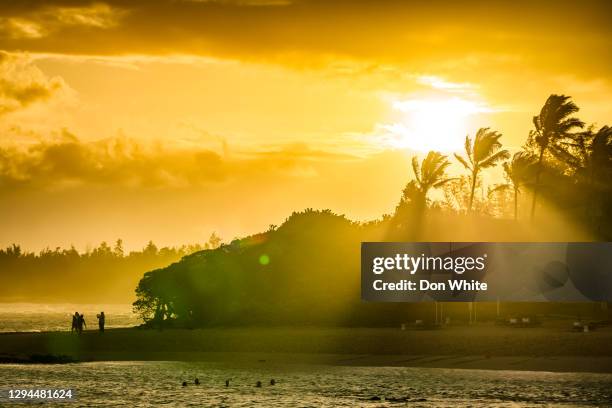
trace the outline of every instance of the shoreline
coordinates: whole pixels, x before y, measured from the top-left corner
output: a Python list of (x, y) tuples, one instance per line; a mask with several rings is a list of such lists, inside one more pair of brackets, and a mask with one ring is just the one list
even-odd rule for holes
[(405, 330), (382, 328), (254, 328), (170, 329), (163, 331), (131, 328), (127, 329), (110, 329), (102, 334), (95, 331), (86, 331), (80, 336), (68, 332), (0, 333), (0, 364), (39, 363), (45, 364), (108, 361), (195, 361), (241, 365), (246, 364), (376, 366), (535, 371), (612, 373), (612, 328), (605, 328), (589, 333), (576, 333), (554, 327), (518, 329), (483, 325), (474, 327), (450, 327), (439, 330)]
[[(612, 373), (612, 357), (591, 357), (577, 356), (543, 357), (518, 356), (512, 357), (464, 356), (424, 355), (420, 356), (402, 355), (385, 355), (305, 354), (271, 353), (215, 352), (188, 353), (174, 352), (160, 352), (137, 355), (104, 354), (96, 358), (80, 360), (68, 360), (66, 355), (54, 356), (39, 355), (34, 362), (26, 357), (17, 357), (13, 360), (3, 360), (0, 355), (0, 366), (16, 364), (20, 365), (39, 364), (77, 364), (101, 362), (131, 362), (160, 361), (212, 363), (242, 366), (264, 365), (271, 366), (342, 366), (365, 367), (402, 367), (506, 371), (532, 371), (568, 373)], [(45, 357), (48, 361), (37, 361)]]

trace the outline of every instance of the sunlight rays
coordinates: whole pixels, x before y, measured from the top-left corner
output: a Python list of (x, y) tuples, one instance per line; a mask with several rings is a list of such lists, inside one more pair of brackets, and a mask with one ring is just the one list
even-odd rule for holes
[(402, 149), (407, 148), (424, 152), (431, 150), (446, 152), (461, 150), (465, 136), (470, 130), (470, 121), (475, 115), (490, 113), (495, 111), (485, 104), (455, 96), (451, 97), (419, 98), (393, 101), (392, 108), (401, 113), (399, 120), (393, 123), (381, 125), (381, 128), (390, 134), (385, 139), (384, 143), (389, 147)]

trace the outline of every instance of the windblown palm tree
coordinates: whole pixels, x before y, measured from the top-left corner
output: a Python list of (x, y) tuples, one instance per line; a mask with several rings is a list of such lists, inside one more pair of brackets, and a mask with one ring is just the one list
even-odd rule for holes
[(533, 118), (533, 122), (535, 129), (530, 134), (530, 138), (534, 143), (538, 155), (533, 196), (531, 210), (531, 219), (534, 219), (537, 198), (542, 170), (543, 163), (546, 153), (549, 153), (556, 158), (562, 161), (571, 161), (572, 157), (567, 148), (567, 142), (575, 136), (572, 132), (574, 129), (583, 127), (584, 123), (577, 118), (571, 116), (579, 110), (578, 106), (572, 101), (570, 96), (560, 95), (553, 94), (549, 96), (541, 110), (539, 115)]
[(450, 164), (446, 156), (434, 151), (430, 151), (420, 165), (416, 156), (412, 158), (412, 166), (415, 177), (415, 179), (408, 184), (404, 191), (404, 198), (414, 200), (418, 208), (424, 209), (428, 192), (432, 188), (437, 188), (441, 187), (452, 179), (446, 176), (446, 169)]
[(591, 186), (597, 183), (602, 183), (607, 184), (610, 179), (612, 167), (612, 127), (608, 126), (604, 126), (596, 132), (591, 128), (584, 132), (578, 134), (573, 145), (578, 151), (576, 162), (578, 175), (583, 176)]
[(477, 132), (473, 142), (468, 135), (465, 140), (465, 150), (467, 159), (457, 154), (454, 155), (460, 163), (470, 172), (470, 178), (471, 184), (470, 197), (468, 205), (468, 212), (471, 212), (477, 180), (480, 171), (494, 166), (501, 161), (509, 158), (509, 152), (506, 150), (500, 150), (502, 145), (499, 141), (501, 134), (488, 128), (480, 128)]
[(503, 163), (503, 168), (509, 183), (509, 187), (513, 188), (514, 198), (514, 219), (518, 220), (518, 197), (521, 187), (529, 178), (531, 166), (533, 165), (534, 161), (533, 156), (523, 151), (513, 154), (511, 161)]
[(589, 198), (586, 205), (587, 215), (591, 218), (591, 222), (596, 222), (597, 214), (603, 212), (602, 208), (605, 197), (610, 196), (610, 181), (612, 178), (612, 127), (604, 126), (595, 132), (592, 126), (584, 132), (577, 134), (572, 145), (576, 154), (575, 164), (576, 170), (576, 175), (586, 183)]

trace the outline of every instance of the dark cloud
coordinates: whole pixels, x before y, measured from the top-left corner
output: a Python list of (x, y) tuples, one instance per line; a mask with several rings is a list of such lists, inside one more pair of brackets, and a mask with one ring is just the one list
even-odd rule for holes
[(53, 1), (3, 2), (0, 6), (0, 14), (7, 24), (0, 46), (5, 49), (55, 53), (121, 55), (128, 54), (188, 54), (273, 61), (303, 66), (342, 57), (369, 60), (379, 64), (404, 64), (414, 69), (454, 61), (458, 66), (479, 59), (503, 60), (517, 56), (522, 64), (544, 66), (551, 70), (562, 70), (571, 67), (604, 73), (612, 61), (611, 28), (608, 17), (612, 12), (609, 1), (514, 1), (492, 2), (476, 1), (458, 2), (452, 1), (410, 2), (394, 0), (363, 1), (333, 0), (257, 1), (242, 0), (190, 1), (114, 0), (103, 3), (57, 0)]
[(33, 2), (24, 7), (14, 7), (10, 5), (3, 7), (0, 16), (0, 36), (13, 40), (28, 39), (38, 39), (51, 36), (65, 28), (78, 27), (86, 29), (96, 28), (104, 29), (116, 26), (121, 18), (126, 14), (125, 10), (113, 8), (104, 3), (70, 2)]
[(145, 145), (125, 137), (111, 138), (93, 142), (85, 142), (65, 131), (52, 141), (40, 141), (26, 148), (10, 147), (0, 147), (0, 190), (17, 191), (25, 189), (44, 190), (68, 189), (88, 185), (103, 185), (133, 188), (186, 188), (250, 178), (265, 179), (291, 178), (302, 177), (318, 162), (338, 160), (338, 156), (348, 160), (350, 156), (310, 149), (307, 145), (294, 145), (245, 154), (231, 160), (209, 150), (201, 149), (180, 150), (158, 145)]

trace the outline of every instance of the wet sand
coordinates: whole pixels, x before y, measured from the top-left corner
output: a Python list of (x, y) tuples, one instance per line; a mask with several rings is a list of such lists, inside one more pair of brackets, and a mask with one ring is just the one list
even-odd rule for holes
[(127, 361), (131, 360), (156, 361), (215, 361), (239, 364), (282, 364), (291, 363), (363, 366), (392, 366), (576, 372), (612, 372), (612, 328), (606, 327), (589, 333), (571, 332), (568, 325), (564, 323), (536, 328), (511, 328), (486, 325), (448, 327), (438, 330), (408, 330), (373, 328), (239, 328), (176, 330), (112, 329), (102, 334), (95, 331), (86, 331), (81, 336), (65, 332), (29, 333), (0, 333), (0, 361), (13, 362), (43, 361), (53, 363), (53, 357), (64, 356), (57, 362), (76, 361)]

